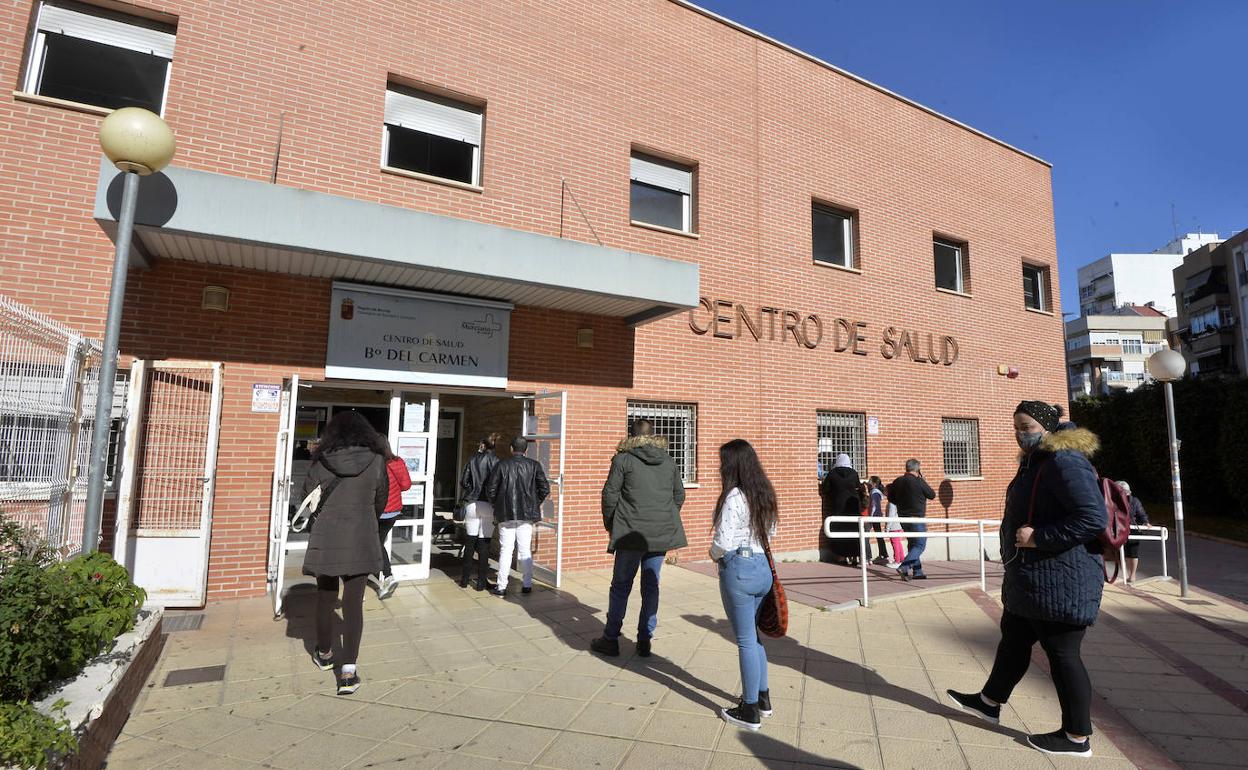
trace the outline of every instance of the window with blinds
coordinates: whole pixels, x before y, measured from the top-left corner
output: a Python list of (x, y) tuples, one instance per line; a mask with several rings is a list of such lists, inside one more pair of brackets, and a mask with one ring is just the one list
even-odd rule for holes
[(104, 108), (141, 107), (160, 114), (163, 109), (175, 43), (175, 30), (171, 26), (79, 3), (65, 1), (40, 3), (23, 89), (29, 93)]
[(978, 423), (977, 419), (953, 418), (942, 418), (943, 454), (945, 476), (950, 478), (969, 477), (977, 477), (981, 476), (979, 445)]
[(480, 185), (483, 109), (430, 94), (391, 84), (386, 91), (383, 143), (383, 166), (427, 175), (471, 185)]
[(697, 404), (692, 404), (629, 400), (627, 404), (627, 422), (630, 427), (638, 419), (648, 419), (654, 426), (654, 433), (665, 438), (668, 443), (668, 449), (681, 473), (683, 481), (688, 484), (697, 483), (696, 447)]
[(861, 475), (867, 474), (867, 460), (865, 414), (827, 411), (818, 411), (817, 416), (818, 470), (820, 478), (832, 468), (836, 455), (843, 453), (849, 456), (852, 466)]
[(630, 219), (634, 221), (686, 232), (692, 232), (693, 190), (693, 170), (689, 167), (640, 154), (634, 153), (630, 160)]

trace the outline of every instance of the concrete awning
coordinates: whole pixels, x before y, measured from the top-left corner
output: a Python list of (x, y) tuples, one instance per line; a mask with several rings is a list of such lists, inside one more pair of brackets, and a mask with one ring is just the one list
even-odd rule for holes
[[(321, 278), (377, 284), (508, 301), (516, 304), (626, 318), (630, 324), (639, 324), (697, 306), (699, 294), (699, 269), (696, 264), (402, 208), (203, 171), (173, 168), (142, 180), (136, 221), (135, 262), (161, 258)], [(121, 173), (102, 158), (94, 216), (111, 238), (115, 233), (122, 186)]]

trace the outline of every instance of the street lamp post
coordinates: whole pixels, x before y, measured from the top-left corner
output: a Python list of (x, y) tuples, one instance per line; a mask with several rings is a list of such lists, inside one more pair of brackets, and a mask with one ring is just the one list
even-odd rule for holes
[(103, 120), (100, 129), (100, 144), (105, 154), (124, 175), (123, 194), (115, 242), (116, 246), (98, 385), (95, 415), (89, 455), (88, 486), (84, 520), (83, 553), (94, 552), (98, 546), (102, 515), (109, 432), (116, 374), (120, 330), (133, 228), (139, 187), (139, 177), (158, 172), (171, 161), (175, 148), (174, 134), (159, 116), (145, 109), (130, 107), (116, 110)]
[(1184, 522), (1181, 489), (1179, 455), (1179, 441), (1176, 434), (1176, 427), (1172, 383), (1182, 377), (1186, 368), (1186, 362), (1181, 353), (1171, 349), (1162, 349), (1148, 358), (1147, 365), (1148, 371), (1156, 379), (1163, 383), (1167, 419), (1174, 514), (1177, 542), (1181, 596), (1186, 598), (1188, 594), (1188, 581), (1185, 550)]

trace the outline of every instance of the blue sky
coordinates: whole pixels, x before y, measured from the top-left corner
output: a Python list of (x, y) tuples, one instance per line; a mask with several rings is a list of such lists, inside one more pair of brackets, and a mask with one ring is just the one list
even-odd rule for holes
[(1152, 251), (1173, 238), (1172, 203), (1179, 231), (1218, 232), (1223, 238), (1248, 227), (1248, 1), (1230, 0), (834, 0), (701, 0), (698, 4), (939, 111), (1052, 163), (1056, 228), (1064, 311), (1077, 311), (1076, 268), (1111, 252)]

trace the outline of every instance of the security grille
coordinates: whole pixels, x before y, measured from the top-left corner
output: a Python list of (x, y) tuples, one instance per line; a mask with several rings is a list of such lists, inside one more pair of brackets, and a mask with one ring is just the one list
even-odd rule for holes
[(633, 421), (644, 418), (650, 420), (654, 425), (654, 433), (667, 439), (669, 451), (672, 455), (685, 483), (696, 483), (697, 478), (696, 457), (696, 436), (697, 408), (696, 404), (668, 403), (630, 400), (627, 404), (627, 422), (631, 425)]
[(819, 468), (821, 475), (832, 469), (836, 454), (844, 453), (849, 456), (853, 468), (861, 474), (865, 473), (867, 469), (865, 414), (824, 411), (819, 411), (817, 415), (818, 457)]
[(214, 374), (212, 368), (176, 365), (152, 370), (145, 398), (141, 469), (136, 479), (138, 489), (135, 521), (138, 529), (168, 532), (200, 531), (203, 512), (205, 478), (203, 474), (208, 438), (207, 422), (212, 406)]
[(975, 477), (980, 475), (979, 439), (978, 434), (978, 421), (974, 419), (950, 418), (942, 418), (944, 471), (947, 477)]

